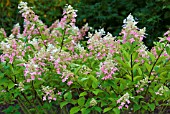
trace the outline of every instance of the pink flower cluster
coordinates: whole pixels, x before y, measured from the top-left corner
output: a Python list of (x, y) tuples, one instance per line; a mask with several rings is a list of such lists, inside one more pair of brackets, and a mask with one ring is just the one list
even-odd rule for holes
[(48, 86), (47, 87), (43, 86), (42, 87), (42, 91), (44, 92), (43, 101), (49, 100), (47, 101), (51, 102), (52, 100), (56, 101), (56, 95), (54, 93), (55, 88), (52, 88)]
[(20, 26), (18, 22), (13, 28), (12, 30), (12, 34), (15, 35), (19, 35), (20, 33)]
[(113, 54), (115, 53), (119, 53), (120, 45), (119, 41), (116, 41), (115, 38), (116, 37), (114, 37), (109, 33), (108, 32), (105, 36), (105, 32), (104, 29), (100, 29), (99, 31), (95, 31), (95, 34), (93, 35), (89, 33), (88, 37), (90, 38), (87, 43), (88, 43), (88, 48), (92, 54), (96, 55), (96, 57), (100, 60), (104, 58), (109, 53)]
[(139, 29), (136, 25), (137, 23), (134, 18), (130, 13), (126, 19), (124, 19), (123, 24), (124, 22), (123, 28), (120, 34), (121, 35), (123, 35), (123, 41), (121, 42), (125, 43), (127, 42), (134, 43), (132, 42), (137, 41), (141, 42), (145, 36), (146, 35), (145, 32), (146, 28), (144, 27), (143, 29)]
[(144, 91), (144, 87), (147, 87), (149, 85), (147, 84), (152, 82), (148, 80), (148, 77), (144, 78), (144, 79), (139, 81), (138, 84), (135, 85), (136, 89), (137, 87), (136, 93), (140, 93), (140, 92)]
[(24, 50), (23, 46), (24, 46), (23, 42), (19, 41), (18, 42), (15, 38), (14, 40), (12, 35), (9, 35), (11, 36), (7, 39), (5, 40), (7, 41), (2, 41), (0, 44), (0, 49), (3, 50), (3, 54), (1, 55), (0, 56), (1, 61), (4, 62), (7, 60), (5, 59), (9, 59), (9, 63), (12, 64), (15, 58), (18, 59), (22, 60), (22, 59), (24, 55)]
[(112, 55), (110, 54), (108, 54), (108, 56), (104, 62), (100, 64), (100, 69), (102, 74), (104, 74), (104, 78), (103, 76), (102, 80), (114, 79), (113, 78), (112, 76), (116, 73), (114, 72), (118, 71), (118, 68), (115, 66), (117, 65), (112, 59)]
[(168, 40), (170, 43), (170, 29), (163, 35), (168, 37), (165, 39)]
[(0, 28), (0, 34), (4, 35), (3, 36), (3, 37), (7, 37), (6, 34), (5, 30), (2, 28)]
[[(140, 44), (140, 48), (137, 50), (135, 51), (138, 52), (138, 58), (134, 61), (137, 62), (141, 62), (143, 65), (144, 61), (145, 63), (144, 58), (148, 58), (149, 59), (148, 51), (147, 48), (144, 44)], [(137, 59), (140, 58), (142, 59)]]
[(164, 93), (169, 91), (168, 87), (164, 86), (161, 86), (157, 92), (155, 92), (156, 95), (160, 95), (160, 96), (164, 95)]
[(117, 104), (120, 104), (118, 108), (118, 109), (122, 109), (124, 107), (128, 108), (130, 106), (127, 106), (131, 103), (129, 99), (130, 98), (129, 93), (125, 93), (127, 94), (124, 94), (121, 98), (117, 100)]

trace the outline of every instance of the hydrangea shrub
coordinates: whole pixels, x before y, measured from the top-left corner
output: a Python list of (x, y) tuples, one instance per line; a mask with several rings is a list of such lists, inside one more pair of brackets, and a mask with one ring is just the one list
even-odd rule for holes
[[(131, 14), (123, 21), (122, 31), (120, 32), (120, 36), (113, 37), (110, 33), (106, 32), (102, 29), (90, 32), (90, 28), (87, 24), (80, 28), (75, 25), (76, 19), (76, 11), (69, 5), (66, 6), (63, 12), (63, 18), (57, 20), (49, 27), (45, 25), (27, 4), (26, 2), (21, 2), (18, 7), (24, 19), (24, 31), (20, 31), (20, 25), (16, 24), (12, 30), (11, 36), (7, 37), (4, 30), (0, 28), (0, 49), (1, 53), (0, 58), (0, 92), (1, 104), (15, 104), (14, 107), (19, 106), (24, 113), (46, 113), (44, 114), (53, 113), (69, 114), (80, 113), (84, 114), (93, 113), (113, 113), (117, 114), (124, 113), (149, 113), (154, 112), (157, 110), (162, 114), (170, 105), (170, 71), (170, 29), (161, 37), (159, 42), (155, 42), (155, 46), (151, 50), (147, 50), (147, 48), (142, 41), (147, 35), (145, 32), (145, 28), (139, 29), (136, 25), (137, 23)], [(3, 111), (7, 113), (13, 113), (17, 110), (9, 110), (9, 108)], [(81, 40), (88, 37), (87, 41)]]

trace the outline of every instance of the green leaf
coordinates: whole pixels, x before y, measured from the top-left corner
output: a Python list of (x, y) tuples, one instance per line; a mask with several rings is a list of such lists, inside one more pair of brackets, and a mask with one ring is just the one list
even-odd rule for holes
[(139, 67), (137, 70), (138, 70), (139, 75), (142, 75), (142, 71)]
[(134, 104), (133, 109), (134, 107), (134, 111), (136, 111), (140, 109), (142, 107), (140, 105), (136, 104)]
[(148, 63), (144, 62), (146, 63), (144, 64), (149, 72), (150, 72), (151, 68), (151, 67)]
[(58, 30), (63, 36), (64, 31), (61, 27), (57, 27), (59, 28), (55, 28), (54, 30)]
[(116, 114), (120, 114), (120, 110), (118, 108), (114, 108), (113, 110), (115, 113)]
[(168, 53), (169, 56), (170, 54), (170, 47), (166, 46), (168, 47), (165, 48), (167, 53)]
[(150, 52), (148, 52), (148, 54), (150, 57), (153, 63), (155, 60), (155, 56)]
[(81, 109), (82, 114), (89, 114), (90, 113), (90, 109), (84, 108)]
[(126, 78), (130, 80), (131, 82), (132, 78), (130, 75), (126, 74)]
[(155, 104), (153, 102), (152, 104), (148, 104), (148, 105), (153, 112), (155, 108)]
[(90, 78), (82, 78), (81, 81), (85, 81), (86, 80)]
[(107, 107), (109, 108), (105, 108), (103, 112), (104, 113), (109, 111), (113, 108), (111, 107)]
[(65, 101), (60, 103), (60, 108), (63, 109), (61, 108), (69, 103), (70, 102)]
[(82, 97), (78, 99), (78, 104), (79, 106), (83, 106), (85, 102), (85, 98), (83, 97)]
[(87, 92), (83, 92), (79, 95), (80, 97), (83, 96), (87, 95)]
[(71, 92), (68, 92), (64, 94), (64, 99), (71, 99), (72, 97), (72, 96)]
[(134, 81), (139, 80), (143, 79), (142, 78), (142, 76), (135, 76), (134, 79)]
[(0, 71), (0, 78), (1, 80), (4, 76), (4, 73), (1, 73)]
[(98, 95), (98, 93), (103, 92), (103, 91), (99, 89), (95, 89), (97, 90), (91, 91), (96, 95)]
[(9, 90), (15, 86), (15, 84), (11, 82), (12, 83), (8, 83), (8, 88)]
[(92, 88), (94, 88), (94, 89), (98, 87), (98, 83), (99, 83), (97, 79), (92, 75), (89, 76), (92, 81)]
[(29, 46), (35, 51), (36, 51), (35, 47), (31, 44), (26, 44), (26, 47)]
[(73, 107), (72, 109), (71, 107), (70, 114), (74, 114), (78, 112), (80, 109), (79, 107)]
[(103, 110), (99, 107), (95, 106), (94, 109), (95, 110), (99, 112), (101, 112)]

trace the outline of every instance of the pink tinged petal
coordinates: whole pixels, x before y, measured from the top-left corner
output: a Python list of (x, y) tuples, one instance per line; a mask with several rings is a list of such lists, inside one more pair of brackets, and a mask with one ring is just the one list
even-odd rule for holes
[(61, 92), (56, 93), (59, 95), (61, 95)]
[(74, 81), (70, 81), (66, 83), (68, 84), (66, 85), (70, 86), (73, 82)]
[(27, 79), (27, 82), (30, 82), (31, 80), (32, 79)]
[(135, 85), (135, 87), (140, 87), (137, 85)]
[(135, 62), (139, 62), (138, 58), (137, 60), (136, 58)]
[(140, 91), (141, 90), (137, 90), (136, 93), (139, 93)]
[(142, 91), (144, 91), (144, 88), (139, 89)]
[(51, 93), (48, 91), (47, 90), (46, 95), (49, 95)]
[(100, 56), (101, 54), (102, 53), (98, 52), (97, 56)]
[(123, 108), (122, 107), (121, 104), (118, 108), (119, 110)]
[(59, 67), (58, 69), (56, 69), (57, 74), (61, 74)]
[(43, 98), (43, 101), (47, 100), (46, 99), (45, 95)]
[(63, 65), (63, 67), (65, 70), (67, 66), (65, 65)]
[(112, 55), (115, 51), (111, 49), (110, 52)]
[(168, 35), (170, 31), (166, 31), (168, 32), (164, 33), (164, 36)]
[(126, 104), (123, 102), (120, 104), (123, 106)]
[(80, 58), (83, 58), (83, 55), (80, 55)]
[(13, 57), (11, 56), (8, 58), (11, 60), (8, 62), (12, 64), (13, 62)]
[(56, 98), (53, 98), (54, 101), (56, 101)]
[(35, 76), (33, 74), (31, 77), (32, 80), (35, 80)]
[(42, 80), (42, 78), (38, 78), (38, 80)]
[(130, 101), (128, 100), (125, 101), (129, 104), (130, 104)]
[(120, 103), (120, 99), (118, 99), (117, 102), (117, 104)]
[(166, 38), (168, 39), (167, 40), (170, 42), (170, 36)]
[(156, 95), (160, 94), (158, 93), (160, 92), (155, 92)]
[(164, 54), (164, 56), (168, 56), (168, 54)]
[(140, 41), (142, 41), (144, 37), (142, 35), (140, 38)]
[(15, 56), (15, 53), (13, 51), (12, 56)]
[(130, 41), (132, 43), (135, 41), (134, 38), (131, 38)]
[(37, 21), (38, 17), (39, 16), (35, 15), (34, 20), (35, 21)]
[(126, 108), (128, 108), (128, 105), (125, 105)]
[(22, 56), (26, 55), (25, 54), (24, 50), (23, 52), (22, 50)]
[(50, 96), (49, 95), (48, 100), (51, 100), (53, 98)]

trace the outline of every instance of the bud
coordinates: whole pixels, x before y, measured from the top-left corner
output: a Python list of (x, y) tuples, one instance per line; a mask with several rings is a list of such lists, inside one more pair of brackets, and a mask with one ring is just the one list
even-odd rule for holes
[(97, 105), (97, 102), (93, 97), (90, 102), (90, 106), (94, 106)]

